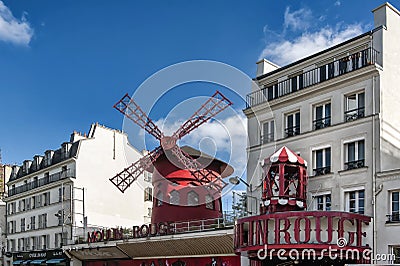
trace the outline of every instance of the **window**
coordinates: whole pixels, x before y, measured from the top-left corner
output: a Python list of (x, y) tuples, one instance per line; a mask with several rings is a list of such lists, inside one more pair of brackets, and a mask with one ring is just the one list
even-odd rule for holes
[(42, 249), (44, 250), (48, 248), (49, 246), (49, 236), (47, 235), (42, 235), (41, 238)]
[(146, 189), (145, 187), (144, 194), (144, 201), (152, 201), (153, 194), (152, 189), (151, 187), (147, 187)]
[(356, 93), (349, 95), (345, 97), (345, 111), (345, 122), (352, 121), (361, 118), (365, 116), (365, 94), (366, 93), (362, 92), (360, 93)]
[(394, 258), (392, 262), (394, 264), (400, 264), (400, 246), (391, 246), (391, 254), (393, 254)]
[(299, 111), (297, 112), (286, 115), (286, 130), (285, 128), (286, 137), (290, 137), (292, 136), (299, 135), (300, 133), (300, 113)]
[(16, 221), (10, 221), (8, 224), (9, 227), (8, 230), (10, 234), (16, 233)]
[(365, 144), (364, 140), (360, 140), (358, 141), (352, 142), (345, 144), (345, 150), (346, 156), (345, 161), (345, 170), (349, 170), (364, 167), (365, 165)]
[(262, 144), (268, 143), (274, 141), (274, 133), (275, 129), (274, 125), (274, 121), (272, 120), (273, 121), (264, 122), (262, 125), (261, 143)]
[(174, 190), (170, 192), (170, 204), (175, 205), (179, 205), (180, 203), (180, 193), (178, 191)]
[(19, 238), (18, 241), (18, 250), (20, 251), (24, 251), (24, 238)]
[(144, 181), (148, 182), (152, 182), (152, 173), (145, 171), (144, 172)]
[(25, 230), (25, 218), (21, 218), (20, 228), (21, 226), (20, 230), (21, 228), (21, 232), (24, 232)]
[(33, 215), (30, 219), (30, 228), (31, 230), (35, 230), (35, 225), (36, 217), (34, 216)]
[(157, 207), (162, 206), (163, 202), (163, 194), (161, 190), (159, 190), (156, 196), (156, 205)]
[(364, 214), (365, 200), (365, 191), (363, 190), (358, 190), (354, 191), (351, 191), (346, 193), (346, 211), (352, 212), (355, 213)]
[(64, 215), (64, 214), (63, 210), (59, 210), (56, 215), (58, 218), (58, 224), (59, 226), (63, 225)]
[(390, 208), (391, 212), (388, 216), (388, 222), (400, 222), (400, 217), (399, 202), (399, 197), (400, 191), (394, 191), (390, 193), (390, 199), (391, 203)]
[(43, 215), (39, 215), (38, 218), (39, 221), (37, 222), (39, 223), (38, 226), (39, 229), (42, 229), (47, 227), (47, 214), (41, 214)]
[(314, 197), (315, 205), (315, 209), (317, 210), (326, 211), (330, 211), (331, 209), (331, 194), (327, 194), (323, 195), (319, 195)]
[(316, 176), (323, 175), (327, 174), (331, 172), (331, 149), (329, 146), (328, 148), (320, 149), (313, 151), (313, 158), (314, 164), (313, 175)]
[(314, 119), (313, 124), (314, 130), (322, 129), (331, 125), (331, 103), (327, 103), (323, 104), (315, 106), (314, 111)]
[(26, 210), (30, 210), (31, 208), (31, 198), (26, 198), (25, 200)]
[(31, 199), (31, 208), (34, 209), (36, 208), (36, 198), (34, 195)]
[(31, 237), (31, 244), (32, 246), (31, 250), (36, 250), (37, 248), (37, 237)]
[(190, 206), (195, 206), (199, 205), (199, 196), (196, 192), (192, 191), (190, 191), (189, 193), (188, 191), (187, 198), (187, 205)]
[(59, 202), (60, 202), (64, 199), (65, 201), (65, 187), (60, 187), (58, 193)]
[(60, 233), (56, 233), (55, 236), (55, 247), (57, 248), (61, 248), (62, 246), (62, 234)]
[(30, 238), (28, 237), (24, 239), (25, 250), (27, 250), (27, 252), (30, 248)]
[(50, 192), (47, 192), (42, 194), (43, 199), (42, 201), (45, 207), (46, 206), (50, 204)]
[(205, 197), (206, 207), (207, 209), (214, 210), (214, 200), (212, 196), (210, 195), (206, 195)]

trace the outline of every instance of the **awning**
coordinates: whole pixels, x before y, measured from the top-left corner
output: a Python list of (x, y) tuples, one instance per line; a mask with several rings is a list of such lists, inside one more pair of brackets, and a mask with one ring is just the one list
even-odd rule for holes
[(24, 260), (17, 260), (15, 261), (11, 264), (16, 265), (21, 264), (23, 261)]
[(31, 260), (25, 260), (25, 262), (24, 260), (22, 264), (29, 264), (27, 263), (31, 262)]
[(61, 259), (51, 259), (46, 261), (47, 264), (57, 264), (65, 261), (65, 259), (63, 258)]
[(33, 260), (29, 263), (32, 264), (41, 264), (45, 262), (47, 260), (43, 259), (45, 260)]

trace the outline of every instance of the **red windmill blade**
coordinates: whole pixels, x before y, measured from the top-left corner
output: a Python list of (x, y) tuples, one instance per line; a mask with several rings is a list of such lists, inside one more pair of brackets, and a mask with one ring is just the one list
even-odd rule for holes
[(161, 147), (158, 147), (134, 163), (129, 166), (109, 180), (124, 194), (125, 191), (145, 170), (152, 166), (152, 165), (159, 156), (163, 154)]
[(143, 172), (149, 168), (164, 151), (170, 150), (197, 181), (198, 183), (220, 191), (226, 186), (226, 183), (218, 176), (184, 152), (176, 145), (177, 141), (201, 125), (205, 123), (232, 104), (233, 103), (218, 91), (216, 91), (172, 136), (165, 136), (152, 120), (146, 114), (127, 94), (113, 106), (132, 121), (137, 124), (147, 132), (160, 141), (160, 146), (155, 149), (146, 156), (142, 158), (110, 179), (115, 186), (123, 193)]

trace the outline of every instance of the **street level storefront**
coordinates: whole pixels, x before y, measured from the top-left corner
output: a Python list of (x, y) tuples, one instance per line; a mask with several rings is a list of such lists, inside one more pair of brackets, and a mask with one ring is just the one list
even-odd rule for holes
[(24, 252), (13, 253), (13, 265), (60, 265), (65, 266), (69, 265), (69, 261), (66, 255), (64, 254), (62, 249), (58, 249), (54, 250), (46, 251)]
[(70, 246), (65, 249), (66, 254), (71, 258), (71, 265), (98, 266), (110, 265), (131, 266), (191, 266), (204, 265), (217, 266), (239, 266), (241, 258), (234, 253), (233, 246), (233, 227), (226, 229), (219, 229), (168, 235), (108, 241), (107, 243), (101, 242), (90, 243)]

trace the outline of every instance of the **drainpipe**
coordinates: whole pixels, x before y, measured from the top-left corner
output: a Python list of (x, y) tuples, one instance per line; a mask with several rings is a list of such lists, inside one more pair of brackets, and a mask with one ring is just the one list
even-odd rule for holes
[(376, 78), (374, 75), (372, 78), (372, 97), (373, 101), (372, 106), (372, 114), (373, 112), (372, 119), (372, 192), (373, 200), (372, 198), (373, 212), (373, 255), (374, 257), (377, 253), (377, 245), (376, 247), (377, 239), (377, 224), (376, 226), (377, 218), (376, 197), (379, 192), (377, 194), (376, 187), (376, 153), (375, 155), (376, 149), (376, 142), (375, 121), (376, 113), (375, 106), (375, 102), (376, 100), (375, 95), (375, 91), (376, 85), (375, 87)]

